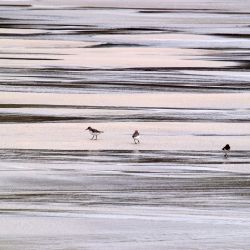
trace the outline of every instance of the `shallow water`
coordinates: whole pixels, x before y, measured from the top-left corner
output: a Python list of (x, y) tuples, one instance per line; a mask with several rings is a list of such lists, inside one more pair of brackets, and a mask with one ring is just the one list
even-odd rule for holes
[[(0, 3), (0, 27), (1, 31), (0, 48), (0, 213), (0, 248), (8, 250), (31, 249), (183, 249), (209, 250), (215, 249), (248, 250), (250, 225), (249, 215), (250, 175), (250, 123), (249, 25), (250, 17), (248, 12), (250, 1), (216, 0), (208, 1), (185, 0), (169, 1), (153, 1), (77, 0), (7, 0)], [(91, 136), (85, 129), (90, 125), (104, 131), (97, 141), (90, 140)], [(136, 128), (141, 132), (140, 144), (134, 145), (131, 135)], [(228, 157), (224, 157), (221, 147), (230, 142), (232, 150)]]

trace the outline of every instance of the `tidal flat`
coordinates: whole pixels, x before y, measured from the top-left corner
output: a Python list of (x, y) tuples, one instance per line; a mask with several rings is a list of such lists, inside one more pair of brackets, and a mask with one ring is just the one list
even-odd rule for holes
[[(163, 1), (135, 0), (122, 1), (114, 0), (5, 0), (0, 3), (0, 151), (0, 248), (6, 250), (56, 250), (89, 250), (139, 250), (163, 249), (180, 250), (248, 250), (250, 243), (249, 235), (250, 229), (250, 77), (249, 68), (250, 0), (222, 0), (218, 1), (178, 0)], [(86, 129), (89, 125), (104, 131), (95, 142)], [(131, 134), (137, 129), (140, 133), (141, 144), (134, 144)], [(225, 157), (221, 149), (228, 142), (231, 146), (229, 157)]]

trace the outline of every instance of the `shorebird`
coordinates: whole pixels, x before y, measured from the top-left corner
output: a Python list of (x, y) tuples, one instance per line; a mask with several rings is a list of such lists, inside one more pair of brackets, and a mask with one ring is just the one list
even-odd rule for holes
[(95, 140), (97, 140), (97, 136), (102, 133), (104, 132), (102, 131), (100, 131), (96, 129), (89, 127), (85, 130), (89, 130), (89, 131), (92, 136), (91, 140), (93, 140), (95, 136)]
[(223, 156), (227, 157), (228, 155), (229, 150), (230, 152), (230, 146), (231, 145), (227, 144), (221, 149), (225, 152), (225, 155)]
[(134, 140), (135, 144), (140, 143), (139, 138), (140, 137), (139, 134), (138, 130), (135, 130), (135, 131), (132, 136), (132, 137)]

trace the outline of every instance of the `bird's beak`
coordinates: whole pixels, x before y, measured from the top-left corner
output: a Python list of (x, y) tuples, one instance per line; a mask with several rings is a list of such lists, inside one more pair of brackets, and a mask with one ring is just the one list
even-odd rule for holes
[(88, 129), (89, 128), (85, 129), (88, 130)]

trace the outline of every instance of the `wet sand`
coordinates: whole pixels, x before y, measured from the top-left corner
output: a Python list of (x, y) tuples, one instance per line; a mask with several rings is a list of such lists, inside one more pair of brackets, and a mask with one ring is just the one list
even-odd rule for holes
[(249, 166), (249, 151), (235, 151), (227, 160), (219, 152), (205, 151), (178, 151), (108, 150), (100, 151), (86, 150), (69, 151), (35, 150), (0, 150), (1, 164), (1, 225), (0, 229), (1, 235), (0, 245), (5, 249), (17, 249), (21, 246), (30, 249), (64, 248), (81, 249), (85, 247), (89, 249), (136, 249), (151, 249), (155, 247), (162, 250), (169, 246), (173, 249), (182, 249), (183, 245), (178, 242), (185, 242), (192, 250), (195, 246), (199, 249), (212, 249), (219, 246), (224, 249), (247, 249), (249, 242), (248, 234), (250, 225), (249, 216), (249, 172), (244, 172)]
[[(154, 122), (147, 122), (143, 125), (139, 122), (130, 122), (123, 124), (126, 122), (104, 123), (91, 123), (92, 126), (105, 132), (99, 136), (99, 140), (95, 141), (90, 140), (92, 136), (85, 130), (90, 123), (74, 123), (64, 123), (26, 124), (17, 124), (1, 125), (1, 132), (0, 134), (2, 139), (0, 143), (0, 148), (40, 149), (95, 150), (113, 150), (117, 149), (134, 150), (195, 150), (199, 151), (212, 150), (220, 151), (222, 147), (229, 141), (233, 141), (233, 150), (248, 150), (250, 145), (249, 143), (250, 135), (249, 124), (233, 123), (234, 124), (216, 123), (196, 123), (160, 122), (156, 127)], [(134, 129), (139, 129), (141, 132), (141, 145), (135, 145), (132, 136)]]
[[(190, 250), (248, 250), (250, 225), (249, 217), (250, 173), (250, 127), (249, 20), (249, 1), (199, 1), (195, 0), (179, 1), (124, 1), (36, 0), (6, 1), (0, 3), (1, 16), (0, 21), (1, 36), (0, 43), (0, 210), (0, 248), (5, 250), (100, 249), (164, 249), (179, 250), (184, 248)], [(89, 125), (104, 131), (97, 141), (91, 139), (91, 135), (85, 130)], [(140, 144), (134, 144), (131, 135), (136, 128), (141, 132)], [(220, 149), (229, 142), (232, 149), (227, 159)]]
[(102, 107), (132, 107), (173, 108), (208, 109), (234, 109), (232, 108), (241, 109), (239, 108), (246, 109), (250, 108), (249, 97), (250, 99), (250, 93), (221, 93), (213, 94), (191, 93), (148, 93), (135, 93), (131, 94), (127, 93), (113, 93), (105, 94), (107, 93), (89, 94), (91, 93), (83, 94), (64, 94), (32, 93), (26, 93), (0, 92), (0, 104), (2, 108), (5, 104), (7, 109), (9, 105), (39, 105), (43, 106), (50, 105), (56, 108), (59, 106), (66, 107), (74, 106), (77, 107), (91, 106)]

